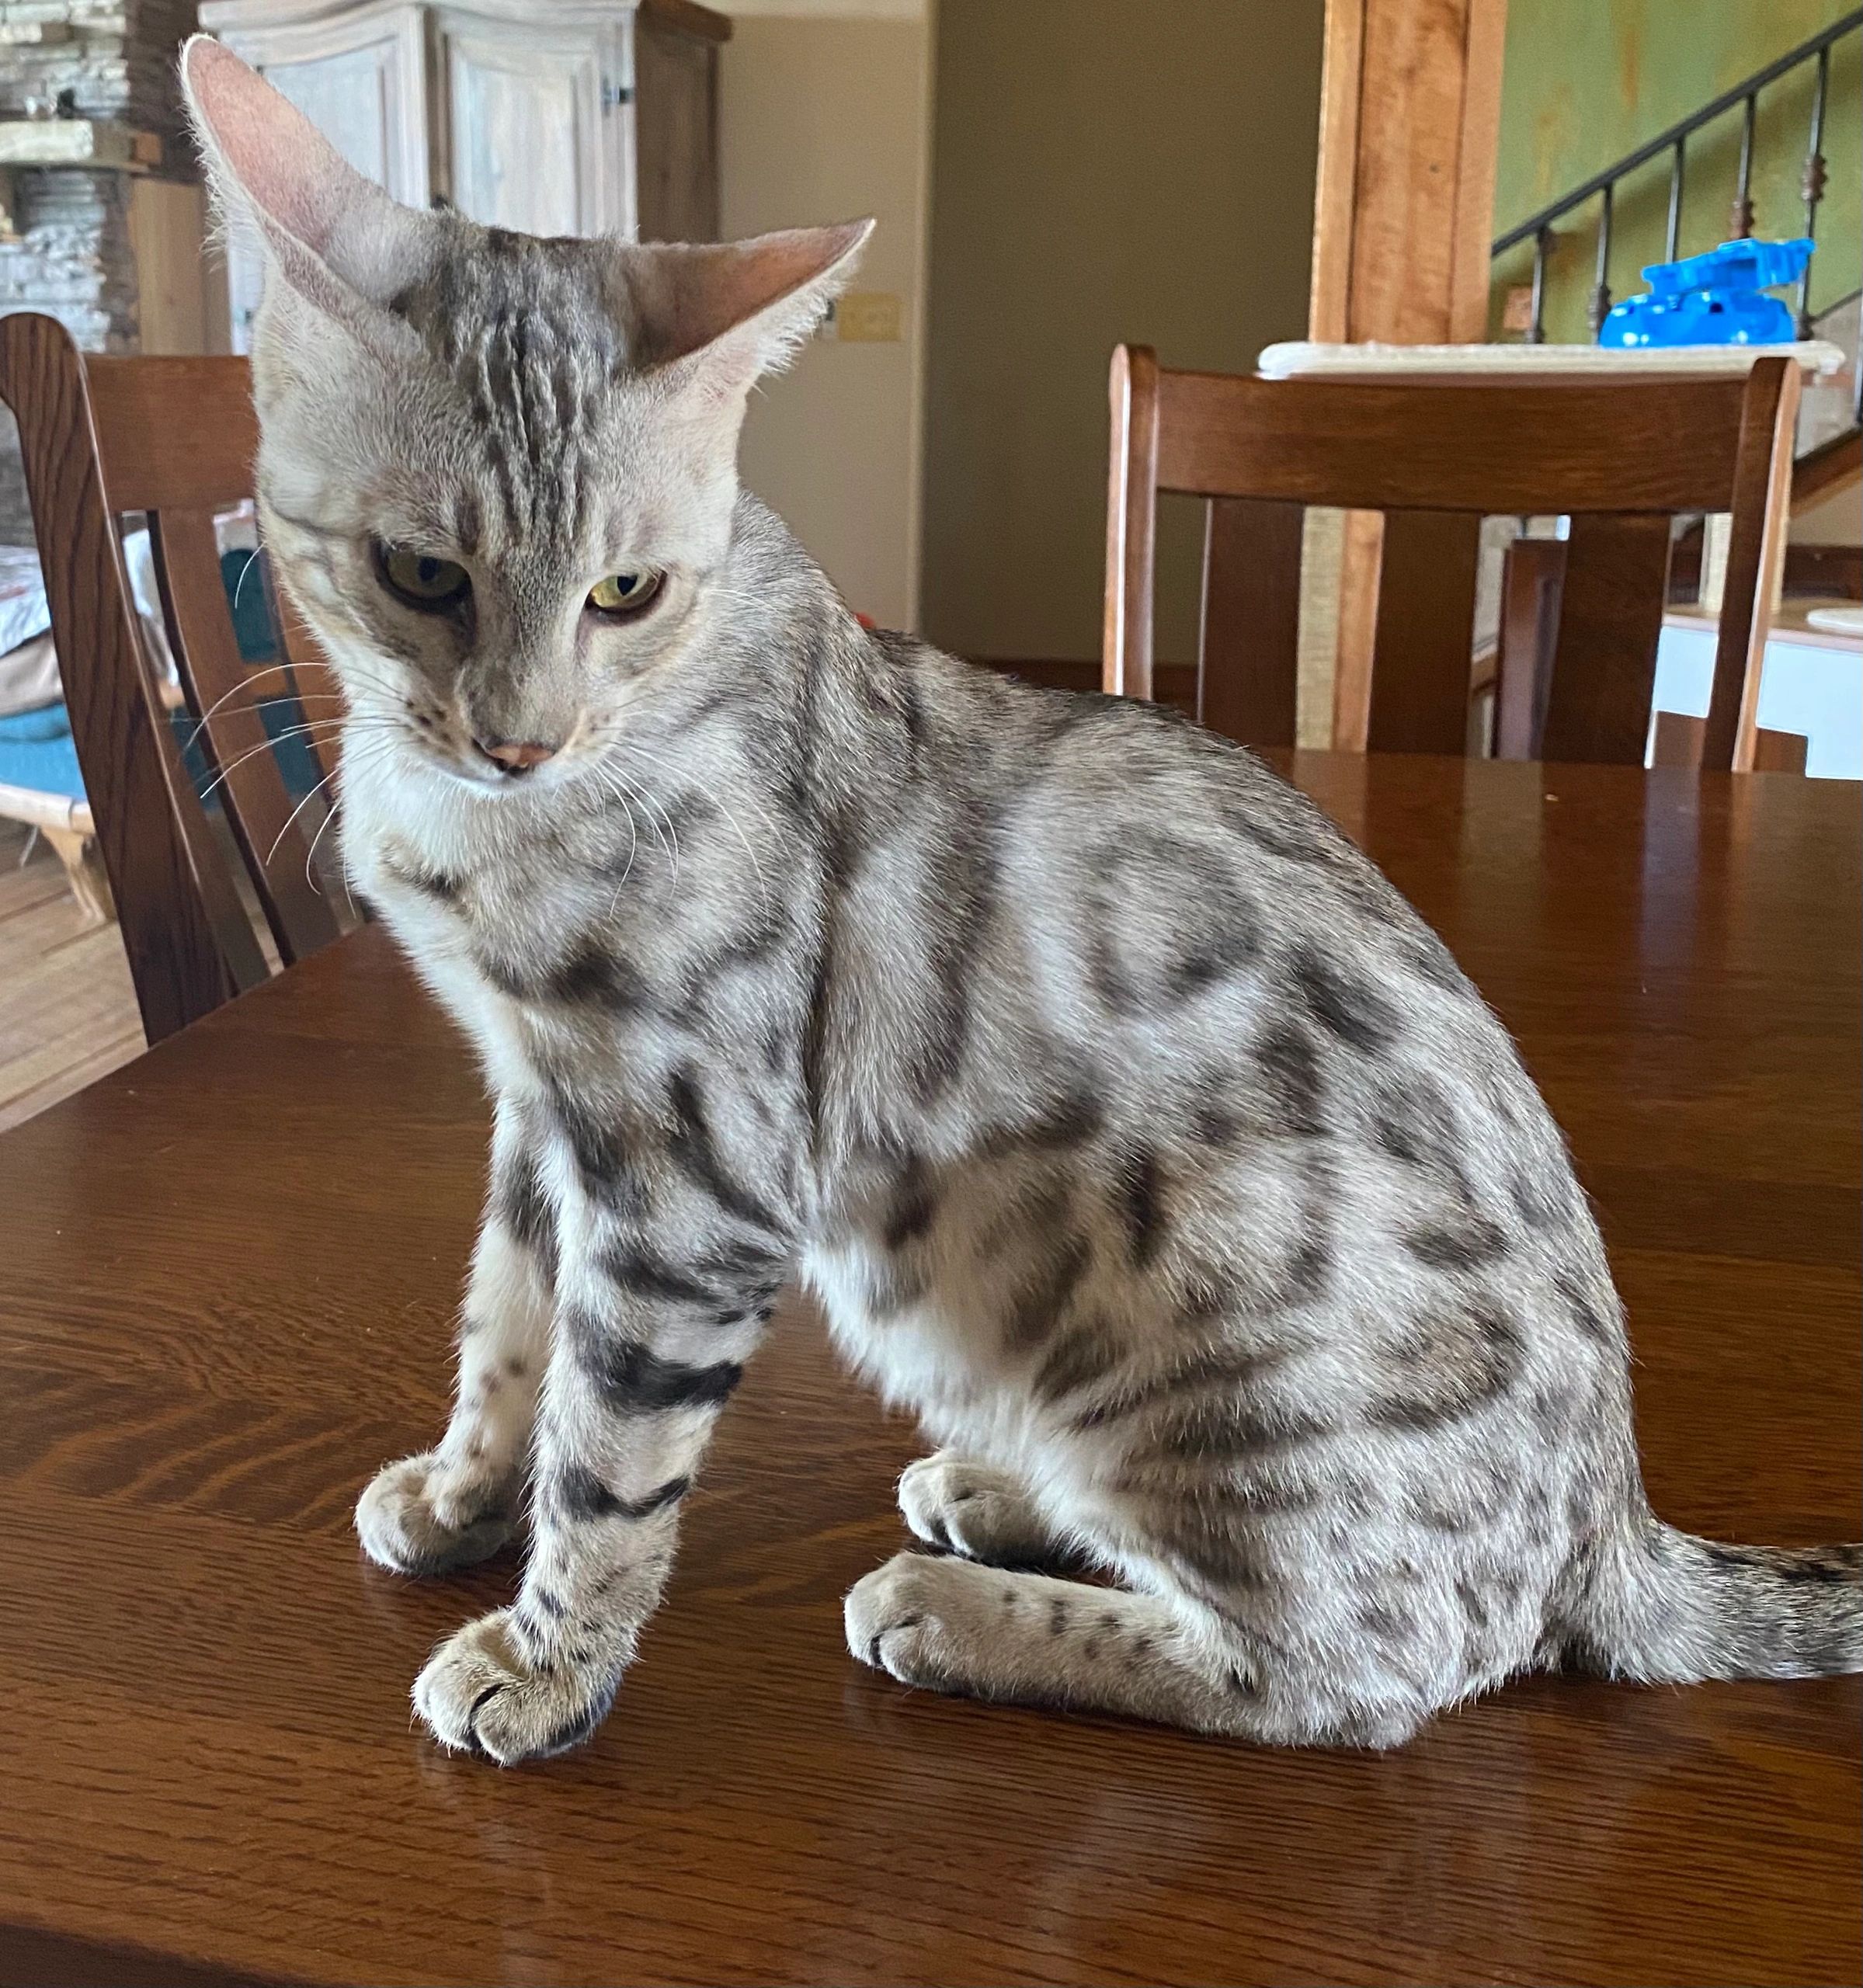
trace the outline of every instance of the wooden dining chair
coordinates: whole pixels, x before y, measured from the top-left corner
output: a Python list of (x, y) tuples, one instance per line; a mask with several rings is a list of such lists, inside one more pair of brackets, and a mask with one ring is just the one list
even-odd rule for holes
[[(221, 805), (278, 959), (287, 966), (336, 937), (347, 920), (316, 885), (308, 832), (270, 744), (262, 706), (283, 697), (318, 715), (336, 713), (333, 684), (282, 596), (273, 603), (283, 658), (270, 673), (255, 672), (242, 656), (223, 581), (215, 517), (251, 497), (258, 433), (246, 360), (231, 357), (107, 357), (82, 353), (55, 319), (25, 312), (0, 318), (0, 397), (15, 415), (71, 725), (148, 1039), (152, 1044), (267, 976), (269, 965), (210, 813)], [(123, 518), (146, 513), (168, 639), (195, 739), (171, 722), (170, 700), (144, 641), (123, 551)], [(210, 771), (198, 790), (186, 763), (190, 742)], [(317, 732), (305, 735), (320, 775), (334, 763), (315, 750)]]
[(1146, 698), (1152, 694), (1152, 619), (1156, 494), (1162, 489), (1208, 499), (1197, 686), (1202, 721), (1243, 743), (1294, 743), (1304, 512), (1310, 504), (1384, 516), (1370, 679), (1339, 686), (1333, 744), (1353, 749), (1462, 753), (1467, 743), (1479, 534), (1483, 516), (1566, 515), (1571, 520), (1541, 641), (1514, 648), (1551, 658), (1536, 683), (1501, 671), (1502, 746), (1519, 757), (1643, 763), (1674, 514), (1731, 511), (1732, 533), (1710, 708), (1701, 735), (1701, 763), (1724, 768), (1754, 765), (1760, 670), (1785, 537), (1799, 374), (1785, 358), (1761, 358), (1747, 374), (1622, 383), (1281, 381), (1162, 370), (1149, 348), (1121, 346), (1114, 355), (1103, 670), (1107, 691)]

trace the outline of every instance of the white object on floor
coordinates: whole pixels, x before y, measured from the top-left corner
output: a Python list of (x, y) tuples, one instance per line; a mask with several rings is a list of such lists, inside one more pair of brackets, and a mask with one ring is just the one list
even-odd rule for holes
[[(57, 698), (61, 689), (50, 638), (50, 616), (36, 548), (0, 546), (0, 714), (36, 707)], [(167, 638), (148, 530), (140, 526), (124, 535), (122, 544), (124, 563), (143, 635), (158, 675), (172, 684), (177, 677)], [(250, 503), (215, 520), (221, 551), (255, 543)]]
[(1807, 611), (1805, 617), (1809, 627), (1830, 634), (1863, 636), (1863, 606), (1816, 607)]
[[(1794, 641), (1788, 632), (1770, 638), (1764, 661), (1757, 721), (1762, 728), (1804, 735), (1808, 742), (1806, 773), (1810, 777), (1863, 779), (1863, 652), (1822, 642)], [(1665, 622), (1659, 644), (1653, 709), (1701, 718), (1708, 714), (1718, 631), (1710, 621)]]
[(0, 717), (37, 709), (57, 700), (62, 691), (55, 651), (49, 629), (0, 655)]
[(1816, 377), (1833, 374), (1848, 363), (1841, 347), (1825, 340), (1809, 340), (1782, 345), (1620, 349), (1587, 345), (1485, 344), (1401, 346), (1370, 342), (1353, 344), (1299, 341), (1273, 344), (1262, 350), (1256, 365), (1258, 375), (1270, 379), (1329, 377), (1399, 380), (1421, 376), (1479, 381), (1505, 381), (1531, 375), (1604, 379), (1635, 377), (1743, 375), (1762, 356), (1783, 356), (1795, 359), (1805, 373)]

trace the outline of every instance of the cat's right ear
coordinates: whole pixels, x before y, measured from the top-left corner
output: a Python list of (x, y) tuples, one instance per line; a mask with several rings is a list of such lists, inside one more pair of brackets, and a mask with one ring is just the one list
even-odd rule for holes
[(784, 366), (812, 334), (833, 298), (846, 286), (874, 223), (870, 219), (829, 226), (787, 230), (741, 242), (702, 245), (653, 244), (624, 249), (636, 321), (635, 363), (660, 370), (683, 386), (694, 387), (720, 405), (739, 408), (758, 376)]
[(228, 218), (250, 220), (265, 246), (269, 269), (318, 311), (358, 328), (427, 270), (434, 254), (434, 224), (429, 217), (401, 205), (346, 163), (304, 116), (231, 51), (207, 35), (198, 33), (185, 43), (180, 64), (182, 85), (217, 205)]

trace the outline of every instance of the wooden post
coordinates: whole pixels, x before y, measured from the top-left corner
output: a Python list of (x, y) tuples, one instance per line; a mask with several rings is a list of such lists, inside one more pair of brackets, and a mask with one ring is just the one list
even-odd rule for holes
[[(1315, 341), (1421, 344), (1479, 342), (1485, 335), (1507, 0), (1327, 0), (1309, 334)], [(1338, 636), (1333, 689), (1333, 743), (1343, 749), (1364, 749), (1383, 523), (1377, 513), (1348, 513), (1340, 544)]]
[(1114, 349), (1110, 373), (1111, 431), (1107, 557), (1103, 634), (1103, 690), (1109, 694), (1149, 700), (1154, 695), (1152, 659), (1153, 589), (1157, 477), (1159, 444), (1159, 369), (1155, 352), (1149, 347), (1121, 345)]

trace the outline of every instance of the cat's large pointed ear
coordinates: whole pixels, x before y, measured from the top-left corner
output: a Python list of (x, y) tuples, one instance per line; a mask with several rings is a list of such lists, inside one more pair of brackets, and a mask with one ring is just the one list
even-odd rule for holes
[(745, 394), (759, 375), (784, 364), (812, 334), (832, 298), (845, 287), (874, 223), (864, 220), (836, 225), (781, 231), (739, 242), (705, 245), (659, 245), (633, 252), (627, 269), (634, 316), (634, 359), (641, 367), (666, 367), (721, 399)]
[(221, 210), (255, 222), (275, 266), (290, 287), (330, 315), (353, 319), (358, 304), (384, 304), (426, 272), (433, 255), (434, 224), (429, 217), (401, 205), (348, 165), (304, 115), (236, 56), (207, 35), (196, 35), (184, 47), (180, 64), (183, 90)]

